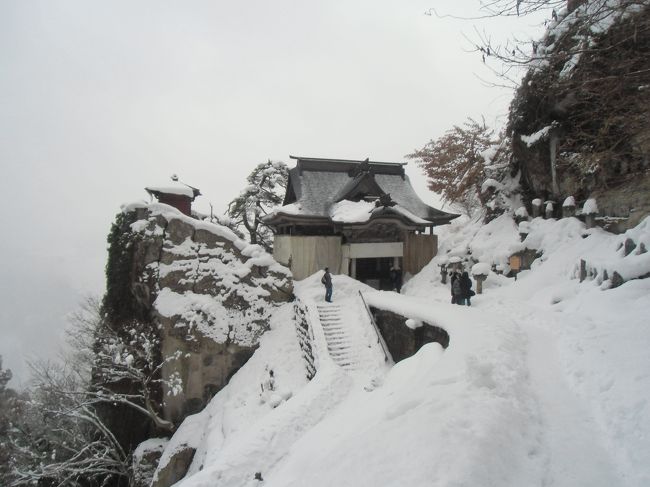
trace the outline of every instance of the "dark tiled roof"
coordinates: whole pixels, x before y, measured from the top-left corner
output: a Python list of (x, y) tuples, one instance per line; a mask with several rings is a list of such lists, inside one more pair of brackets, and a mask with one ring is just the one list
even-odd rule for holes
[(361, 161), (291, 157), (297, 160), (297, 164), (289, 173), (289, 184), (291, 188), (287, 193), (283, 207), (278, 208), (267, 218), (270, 223), (281, 215), (315, 218), (329, 218), (332, 205), (344, 198), (347, 193), (355, 189), (364, 175), (358, 172), (363, 163), (372, 172), (376, 185), (384, 193), (388, 193), (397, 205), (418, 217), (434, 224), (445, 224), (459, 215), (448, 213), (429, 206), (423, 202), (415, 192), (404, 172), (404, 163), (380, 163)]

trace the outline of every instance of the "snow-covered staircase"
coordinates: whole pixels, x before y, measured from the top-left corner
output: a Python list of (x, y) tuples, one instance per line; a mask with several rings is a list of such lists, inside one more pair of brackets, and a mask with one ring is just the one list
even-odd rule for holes
[(327, 349), (330, 356), (335, 363), (346, 370), (354, 370), (358, 369), (358, 356), (357, 351), (353, 345), (354, 341), (350, 335), (349, 330), (344, 324), (341, 311), (341, 307), (337, 304), (319, 304), (317, 308), (319, 318), (327, 344)]

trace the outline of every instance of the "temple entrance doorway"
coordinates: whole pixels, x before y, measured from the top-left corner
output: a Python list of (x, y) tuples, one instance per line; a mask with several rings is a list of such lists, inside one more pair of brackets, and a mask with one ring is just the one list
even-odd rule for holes
[(392, 290), (389, 274), (390, 269), (394, 262), (394, 257), (384, 257), (380, 258), (356, 258), (356, 279), (378, 290)]

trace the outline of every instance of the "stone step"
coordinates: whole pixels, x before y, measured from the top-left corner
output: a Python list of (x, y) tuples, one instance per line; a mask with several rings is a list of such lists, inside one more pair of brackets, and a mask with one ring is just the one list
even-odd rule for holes
[(330, 353), (331, 357), (336, 361), (339, 361), (344, 359), (346, 360), (350, 360), (354, 358), (355, 357), (351, 354), (347, 353), (338, 353), (340, 354)]

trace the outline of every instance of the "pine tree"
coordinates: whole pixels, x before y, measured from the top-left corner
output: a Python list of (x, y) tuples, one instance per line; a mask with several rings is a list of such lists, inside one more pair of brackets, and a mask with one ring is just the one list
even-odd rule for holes
[(262, 245), (268, 251), (272, 250), (273, 240), (273, 234), (270, 228), (262, 222), (262, 218), (266, 215), (275, 207), (281, 205), (288, 182), (288, 167), (282, 162), (269, 160), (265, 163), (259, 164), (250, 174), (247, 178), (247, 184), (238, 197), (231, 201), (228, 208), (227, 214), (237, 226), (243, 226), (248, 234), (250, 243)]

